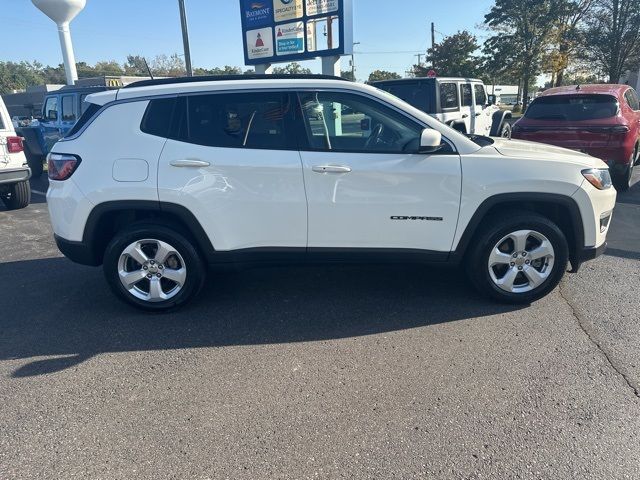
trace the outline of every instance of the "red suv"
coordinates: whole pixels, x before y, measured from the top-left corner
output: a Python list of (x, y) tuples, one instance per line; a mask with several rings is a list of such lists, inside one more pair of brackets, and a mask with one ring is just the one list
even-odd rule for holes
[(637, 92), (627, 85), (600, 84), (593, 85), (558, 87), (547, 90), (530, 104), (524, 115), (513, 127), (512, 137), (514, 138), (545, 143), (580, 151), (604, 160), (610, 167), (615, 187), (620, 191), (627, 190), (630, 186), (634, 166), (638, 161), (640, 142), (640, 103)]

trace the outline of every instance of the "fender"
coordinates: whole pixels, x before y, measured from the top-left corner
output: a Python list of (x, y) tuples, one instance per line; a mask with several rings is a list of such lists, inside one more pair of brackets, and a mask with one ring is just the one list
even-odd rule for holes
[(495, 112), (492, 116), (492, 125), (490, 133), (490, 137), (495, 137), (499, 136), (503, 125), (506, 118), (512, 118), (512, 113), (508, 111), (502, 111), (500, 110)]
[(481, 223), (491, 209), (502, 204), (541, 203), (559, 205), (568, 209), (570, 213), (571, 226), (575, 240), (575, 245), (569, 245), (570, 257), (573, 266), (580, 262), (579, 254), (584, 248), (584, 228), (579, 207), (574, 199), (564, 195), (550, 193), (528, 192), (526, 193), (514, 193), (498, 194), (485, 199), (476, 210), (466, 227), (455, 250), (451, 254), (448, 260), (454, 263), (459, 263), (464, 257), (470, 243), (479, 228)]

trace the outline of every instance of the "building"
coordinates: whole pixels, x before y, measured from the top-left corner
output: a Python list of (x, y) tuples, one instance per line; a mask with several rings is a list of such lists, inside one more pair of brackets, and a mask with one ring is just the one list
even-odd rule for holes
[(519, 86), (515, 85), (487, 85), (487, 90), (488, 94), (496, 95), (496, 99), (498, 104), (507, 105), (514, 105), (521, 101), (520, 96), (520, 90)]

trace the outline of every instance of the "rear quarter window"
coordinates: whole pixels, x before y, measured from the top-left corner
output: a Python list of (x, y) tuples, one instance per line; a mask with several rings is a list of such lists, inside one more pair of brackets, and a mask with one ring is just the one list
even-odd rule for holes
[(164, 98), (160, 99), (151, 100), (148, 105), (142, 120), (140, 128), (142, 132), (161, 137), (169, 137), (173, 112), (176, 102), (176, 98)]
[(544, 97), (539, 97), (532, 102), (525, 114), (525, 118), (533, 120), (581, 121), (588, 120), (594, 120), (608, 118), (615, 116), (618, 111), (618, 102), (616, 98), (610, 95), (598, 94), (581, 94), (577, 95), (555, 95)]

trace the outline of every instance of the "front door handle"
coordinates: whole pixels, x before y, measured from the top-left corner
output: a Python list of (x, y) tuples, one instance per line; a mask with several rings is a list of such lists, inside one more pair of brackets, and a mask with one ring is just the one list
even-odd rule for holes
[(317, 173), (347, 173), (351, 172), (351, 168), (347, 166), (327, 165), (323, 165), (321, 166), (312, 166), (312, 170)]
[(211, 166), (209, 162), (200, 160), (192, 159), (183, 159), (181, 160), (175, 160), (170, 162), (171, 165), (177, 167), (193, 167), (198, 168)]

